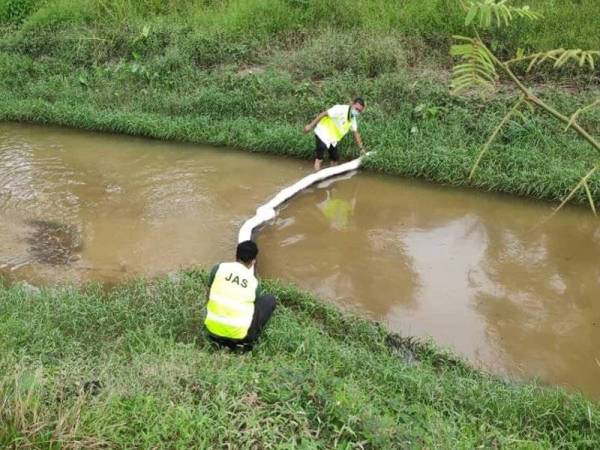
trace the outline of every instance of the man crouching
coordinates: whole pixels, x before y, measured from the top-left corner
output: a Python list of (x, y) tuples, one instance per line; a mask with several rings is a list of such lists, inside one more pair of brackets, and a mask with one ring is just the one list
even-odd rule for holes
[(255, 341), (270, 318), (275, 308), (276, 300), (274, 296), (270, 295), (260, 294), (258, 281), (253, 270), (258, 252), (257, 245), (252, 241), (245, 241), (237, 245), (235, 262), (221, 263), (212, 268), (209, 280), (209, 295), (205, 325), (212, 339), (227, 346), (233, 347), (239, 344), (251, 344)]

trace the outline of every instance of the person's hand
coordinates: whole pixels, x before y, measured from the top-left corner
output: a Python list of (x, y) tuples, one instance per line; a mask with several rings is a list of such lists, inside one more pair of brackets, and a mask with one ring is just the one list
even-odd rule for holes
[(311, 127), (310, 125), (306, 125), (303, 130), (304, 133), (309, 133), (311, 131)]

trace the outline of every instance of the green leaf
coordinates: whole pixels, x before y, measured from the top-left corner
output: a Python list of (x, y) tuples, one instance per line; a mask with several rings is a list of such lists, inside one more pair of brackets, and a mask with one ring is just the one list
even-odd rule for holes
[(452, 37), (454, 40), (472, 42), (470, 43), (474, 42), (474, 39), (472, 38), (459, 35), (453, 35)]
[(591, 53), (588, 53), (587, 56), (589, 63), (591, 71), (592, 70), (594, 70), (594, 64), (595, 64), (593, 56)]
[(503, 9), (505, 7), (495, 7), (497, 8), (493, 8), (494, 16), (495, 14), (496, 20), (498, 25), (501, 25), (501, 20), (499, 11)]
[(478, 9), (479, 8), (475, 5), (473, 3), (467, 13), (465, 20), (465, 25), (467, 26), (471, 24), (477, 13)]
[(460, 45), (452, 45), (450, 51), (450, 55), (453, 56), (459, 56), (467, 54), (471, 52), (473, 47), (472, 44), (464, 44)]
[(481, 15), (480, 26), (488, 28), (491, 24), (491, 7), (489, 4), (485, 4), (480, 7)]
[(451, 54), (460, 58), (460, 63), (456, 64), (453, 69), (451, 87), (454, 94), (470, 87), (492, 87), (497, 77), (495, 66), (493, 62), (493, 58), (489, 51), (482, 42), (478, 41), (470, 40), (471, 43), (456, 45), (451, 49)]
[(529, 6), (517, 7), (509, 5), (507, 0), (479, 0), (468, 2), (468, 7), (465, 18), (465, 25), (468, 26), (474, 23), (476, 17), (478, 17), (478, 26), (482, 28), (488, 28), (495, 24), (497, 26), (508, 26), (515, 16), (521, 18), (526, 18), (530, 20), (538, 19), (541, 15), (530, 10)]

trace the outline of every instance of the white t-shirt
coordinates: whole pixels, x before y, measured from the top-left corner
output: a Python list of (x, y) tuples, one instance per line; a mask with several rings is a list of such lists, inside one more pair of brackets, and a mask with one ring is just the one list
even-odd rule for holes
[[(327, 114), (340, 129), (348, 117), (350, 109), (350, 105), (335, 105), (327, 110)], [(316, 127), (314, 132), (324, 144), (328, 147), (337, 145), (337, 142), (333, 136), (331, 136), (327, 129), (319, 123)], [(358, 124), (355, 117), (351, 117), (351, 130), (355, 133), (358, 129)]]

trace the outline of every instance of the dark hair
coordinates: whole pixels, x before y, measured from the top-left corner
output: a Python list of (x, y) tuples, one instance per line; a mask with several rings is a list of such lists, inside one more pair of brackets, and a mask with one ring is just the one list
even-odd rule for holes
[(361, 97), (356, 97), (353, 102), (353, 104), (356, 103), (360, 104), (363, 107), (365, 107), (365, 103), (363, 98)]
[(247, 264), (251, 262), (251, 261), (255, 259), (258, 253), (258, 248), (255, 242), (251, 241), (252, 240), (248, 240), (238, 244), (236, 251), (236, 260), (241, 261)]

